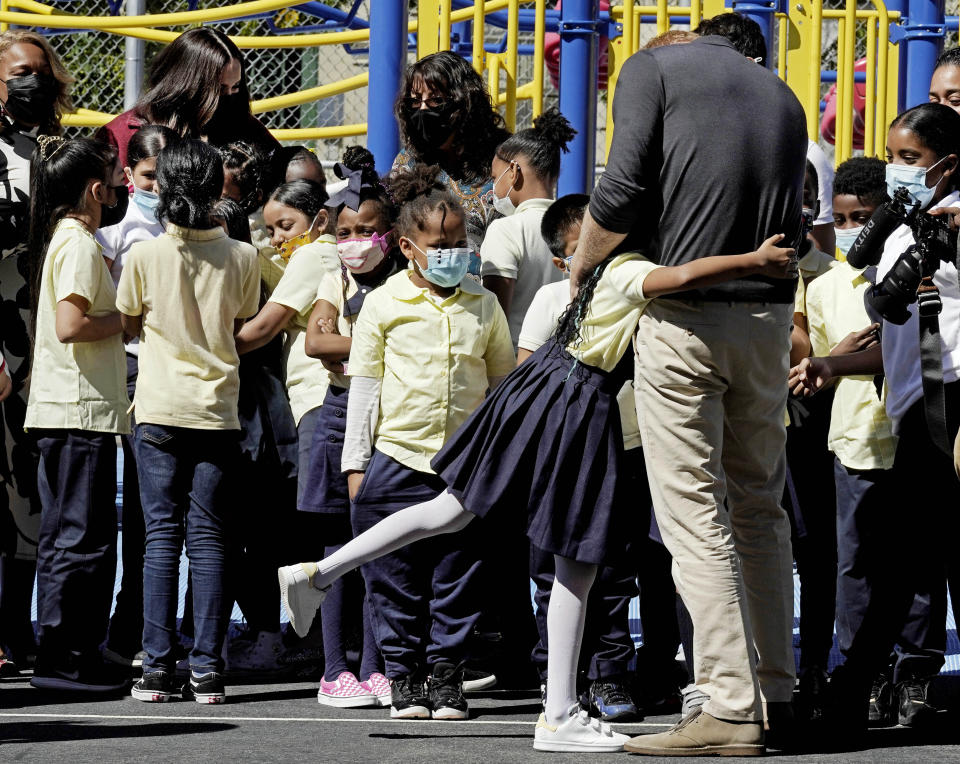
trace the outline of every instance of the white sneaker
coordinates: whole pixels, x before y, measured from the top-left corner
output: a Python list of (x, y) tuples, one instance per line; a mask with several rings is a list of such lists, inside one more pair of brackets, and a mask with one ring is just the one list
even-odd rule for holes
[(326, 589), (320, 590), (313, 587), (311, 582), (317, 571), (316, 563), (302, 563), (277, 569), (282, 601), (292, 626), (299, 637), (306, 637), (318, 610), (326, 595)]
[(629, 740), (629, 736), (613, 732), (609, 725), (591, 717), (580, 706), (572, 706), (570, 712), (570, 717), (556, 728), (546, 723), (545, 715), (541, 714), (536, 725), (533, 748), (540, 751), (561, 752), (617, 752), (622, 750), (624, 744)]
[(261, 631), (257, 634), (255, 639), (234, 638), (229, 642), (227, 663), (230, 671), (241, 671), (262, 672), (279, 671), (279, 658), (284, 649), (280, 632)]

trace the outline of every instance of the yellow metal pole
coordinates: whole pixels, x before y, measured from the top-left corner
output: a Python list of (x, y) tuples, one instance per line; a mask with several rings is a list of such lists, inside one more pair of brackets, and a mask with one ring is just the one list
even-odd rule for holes
[(498, 103), (500, 95), (500, 74), (501, 54), (492, 53), (487, 55), (488, 83), (488, 89), (491, 100), (494, 104)]
[(847, 159), (852, 155), (854, 118), (854, 69), (856, 58), (855, 46), (856, 42), (857, 20), (856, 15), (857, 9), (856, 0), (847, 0), (846, 4), (844, 46), (845, 50), (844, 59), (846, 63), (843, 73), (844, 81), (844, 97), (846, 128), (843, 134), (843, 151), (836, 164)]
[(625, 1), (622, 7), (622, 28), (621, 45), (617, 50), (619, 63), (618, 67), (612, 67), (608, 59), (608, 116), (610, 111), (612, 84), (619, 72), (619, 68), (622, 64), (623, 60), (634, 52), (634, 38), (636, 22), (633, 0), (629, 0), (629, 2)]
[(670, 26), (670, 22), (668, 10), (668, 0), (657, 0), (657, 34), (661, 34), (669, 30)]
[(449, 51), (451, 42), (451, 26), (452, 0), (440, 0), (439, 17), (439, 36), (438, 51)]
[[(890, 71), (889, 64), (890, 53), (889, 32), (890, 16), (883, 0), (874, 0), (874, 4), (878, 11), (877, 72), (876, 132), (875, 147), (875, 154), (882, 158), (885, 154), (887, 124), (891, 121), (887, 114), (888, 92), (889, 83), (892, 78), (888, 76)], [(892, 100), (896, 103), (896, 95)]]
[(439, 30), (440, 26), (439, 11), (439, 0), (421, 0), (418, 4), (417, 19), (417, 58), (420, 59), (439, 50)]
[(777, 61), (777, 72), (781, 80), (786, 80), (787, 58), (787, 45), (789, 32), (788, 27), (789, 18), (785, 15), (778, 14)]
[(519, 23), (519, 0), (511, 0), (508, 9), (507, 34), (506, 50), (503, 58), (506, 75), (506, 101), (504, 118), (507, 128), (513, 133), (516, 129), (516, 101)]
[(543, 110), (545, 74), (544, 48), (546, 0), (536, 0), (535, 17), (533, 75), (532, 118), (538, 117)]
[(485, 0), (474, 0), (472, 53), (473, 65), (475, 71), (479, 74), (483, 71), (484, 65), (485, 20), (484, 13), (484, 8)]
[(814, 0), (811, 4), (810, 43), (809, 59), (807, 63), (808, 67), (807, 120), (808, 130), (808, 137), (814, 138), (819, 135), (819, 115), (822, 45), (822, 27), (823, 21), (821, 0)]
[[(7, 13), (9, 9), (9, 4), (8, 0), (0, 0), (0, 13)], [(8, 30), (9, 26), (8, 23), (4, 22), (0, 24), (0, 32), (4, 32)]]
[(691, 0), (690, 11), (690, 28), (693, 29), (698, 26), (702, 18), (702, 0)]
[(834, 155), (835, 167), (845, 160), (844, 152), (845, 134), (850, 115), (846, 108), (846, 91), (844, 74), (849, 64), (846, 58), (847, 51), (846, 44), (846, 17), (838, 19), (837, 46), (836, 113), (834, 140), (835, 150)]
[(877, 90), (876, 86), (877, 76), (877, 19), (872, 17), (867, 19), (866, 52), (866, 77), (865, 100), (864, 139), (864, 156), (871, 156), (875, 155), (876, 121), (879, 115), (876, 110), (877, 104)]

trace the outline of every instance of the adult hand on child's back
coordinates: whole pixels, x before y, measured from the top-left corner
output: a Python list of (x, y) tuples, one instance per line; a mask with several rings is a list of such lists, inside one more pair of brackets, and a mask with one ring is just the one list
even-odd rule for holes
[(839, 342), (830, 352), (831, 356), (842, 355), (858, 352), (873, 347), (879, 343), (879, 332), (880, 324), (874, 323), (864, 329), (850, 333)]
[(792, 279), (798, 276), (796, 253), (793, 248), (776, 246), (784, 239), (784, 234), (777, 234), (765, 240), (757, 250), (759, 261), (759, 274), (773, 278), (782, 279)]
[(364, 472), (354, 471), (347, 474), (348, 494), (351, 501), (353, 501), (358, 492), (365, 474)]

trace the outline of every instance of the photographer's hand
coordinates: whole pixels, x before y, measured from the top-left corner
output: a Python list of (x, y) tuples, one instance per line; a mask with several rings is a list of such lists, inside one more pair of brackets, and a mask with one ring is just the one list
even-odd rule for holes
[(928, 210), (928, 214), (932, 216), (947, 216), (947, 220), (950, 228), (955, 230), (960, 228), (960, 208), (954, 207), (947, 207), (941, 208), (939, 207)]

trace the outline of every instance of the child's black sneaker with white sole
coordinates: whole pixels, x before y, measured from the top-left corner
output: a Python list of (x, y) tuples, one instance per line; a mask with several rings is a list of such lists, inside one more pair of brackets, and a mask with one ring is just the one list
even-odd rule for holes
[(430, 701), (424, 692), (423, 683), (417, 679), (412, 674), (390, 680), (391, 692), (391, 703), (390, 716), (394, 719), (431, 719)]
[(135, 683), (131, 691), (132, 697), (143, 702), (169, 702), (177, 693), (177, 688), (172, 674), (166, 671), (156, 671), (144, 674), (142, 678)]
[(463, 674), (462, 669), (447, 663), (439, 663), (434, 666), (432, 675), (427, 679), (427, 686), (433, 719), (442, 720), (463, 720), (468, 718), (469, 712), (468, 705), (463, 695)]
[(185, 700), (193, 700), (200, 704), (220, 704), (224, 702), (225, 698), (224, 684), (222, 675), (214, 672), (208, 673), (198, 676), (191, 672), (188, 682), (183, 685), (182, 695)]

